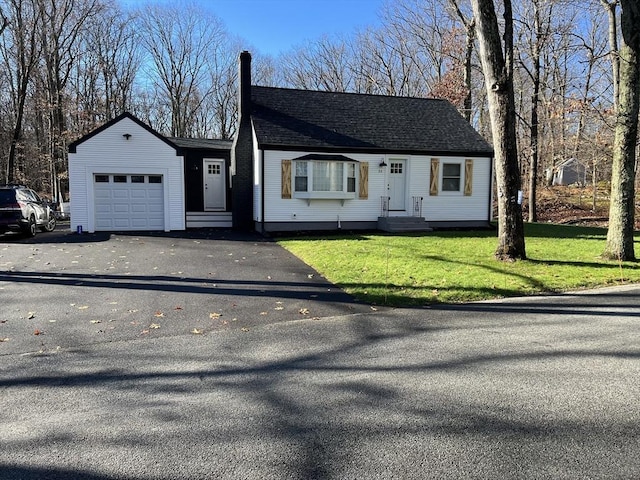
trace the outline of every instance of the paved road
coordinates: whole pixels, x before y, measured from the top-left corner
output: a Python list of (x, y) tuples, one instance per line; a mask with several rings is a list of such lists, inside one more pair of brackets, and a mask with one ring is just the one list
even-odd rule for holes
[[(175, 329), (163, 335), (141, 334), (90, 342), (52, 348), (6, 351), (12, 341), (1, 343), (0, 479), (211, 479), (494, 478), (640, 478), (640, 287), (624, 287), (584, 293), (436, 308), (356, 312), (345, 315), (295, 319), (210, 330), (201, 335)], [(44, 283), (24, 282), (37, 300)], [(7, 287), (14, 294), (9, 280), (1, 280), (3, 304)]]

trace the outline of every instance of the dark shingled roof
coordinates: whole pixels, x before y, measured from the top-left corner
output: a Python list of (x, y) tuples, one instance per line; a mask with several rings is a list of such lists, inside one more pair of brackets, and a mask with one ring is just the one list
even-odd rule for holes
[(321, 151), (337, 150), (355, 152), (415, 153), (477, 155), (493, 155), (493, 149), (474, 128), (463, 118), (452, 104), (444, 100), (302, 90), (251, 86), (251, 116), (260, 148), (309, 149)]
[(196, 149), (230, 150), (232, 145), (232, 140), (212, 139), (198, 139), (188, 138), (168, 137), (169, 142), (170, 141), (179, 148)]

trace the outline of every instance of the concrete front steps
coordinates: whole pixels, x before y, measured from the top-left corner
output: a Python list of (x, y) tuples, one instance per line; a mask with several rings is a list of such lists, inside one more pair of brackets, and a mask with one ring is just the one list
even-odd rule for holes
[(429, 232), (433, 230), (423, 217), (379, 217), (378, 220), (377, 227), (379, 230), (391, 233), (416, 232)]

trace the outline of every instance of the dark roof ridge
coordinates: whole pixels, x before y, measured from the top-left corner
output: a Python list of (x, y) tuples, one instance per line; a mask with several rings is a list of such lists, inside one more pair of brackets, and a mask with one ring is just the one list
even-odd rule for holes
[(372, 93), (363, 93), (347, 91), (317, 90), (312, 90), (300, 88), (267, 86), (257, 85), (254, 84), (250, 87), (255, 88), (278, 90), (296, 91), (310, 93), (322, 93), (340, 95), (351, 95), (388, 98), (396, 98), (416, 100), (426, 100), (451, 103), (448, 100), (434, 97), (419, 97), (403, 95), (380, 94)]

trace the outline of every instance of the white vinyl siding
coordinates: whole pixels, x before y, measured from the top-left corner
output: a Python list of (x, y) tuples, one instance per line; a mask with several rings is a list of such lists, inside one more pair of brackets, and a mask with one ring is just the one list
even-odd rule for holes
[[(275, 151), (268, 150), (259, 152), (255, 158), (264, 155), (265, 175), (266, 182), (264, 186), (265, 222), (323, 222), (368, 221), (376, 221), (381, 213), (381, 197), (387, 195), (388, 167), (380, 167), (381, 162), (389, 165), (395, 155), (357, 154), (336, 152), (357, 161), (368, 163), (368, 194), (366, 199), (361, 199), (356, 196), (352, 199), (318, 199), (296, 198), (293, 191), (293, 198), (282, 198), (281, 183), (282, 160), (295, 158), (316, 152), (300, 151)], [(464, 196), (462, 190), (455, 194), (429, 196), (431, 156), (406, 156), (407, 193), (407, 208), (405, 212), (398, 212), (397, 215), (411, 215), (411, 203), (413, 197), (421, 197), (423, 214), (427, 221), (447, 222), (452, 221), (488, 221), (490, 217), (490, 187), (491, 159), (487, 157), (473, 159), (473, 192), (471, 196)], [(441, 162), (460, 164), (464, 173), (465, 158), (440, 156)], [(261, 189), (256, 188), (256, 205), (260, 204)], [(295, 183), (296, 169), (292, 166), (291, 183)], [(464, 182), (461, 178), (461, 189)], [(255, 219), (261, 220), (258, 214)]]
[[(184, 158), (176, 155), (175, 149), (129, 118), (125, 118), (78, 145), (75, 153), (69, 153), (69, 168), (71, 228), (74, 230), (81, 225), (84, 231), (92, 232), (96, 229), (95, 174), (104, 174), (162, 176), (162, 201), (164, 230), (185, 230), (184, 179)], [(130, 134), (128, 141), (123, 135)]]

